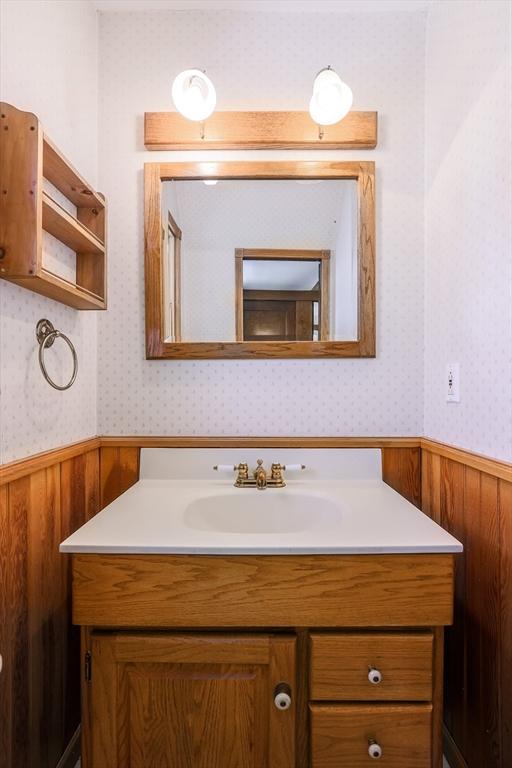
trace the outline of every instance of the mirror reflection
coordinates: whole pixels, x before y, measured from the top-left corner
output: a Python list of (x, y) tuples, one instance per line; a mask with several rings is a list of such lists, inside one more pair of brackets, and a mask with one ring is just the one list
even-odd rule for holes
[(324, 251), (264, 250), (238, 250), (236, 258), (242, 262), (236, 273), (236, 283), (237, 341), (315, 341), (328, 339), (329, 331), (328, 315), (329, 269), (330, 251)]
[(357, 181), (347, 179), (281, 179), (185, 180), (162, 181), (162, 228), (165, 338), (167, 342), (248, 341), (345, 341), (357, 339)]

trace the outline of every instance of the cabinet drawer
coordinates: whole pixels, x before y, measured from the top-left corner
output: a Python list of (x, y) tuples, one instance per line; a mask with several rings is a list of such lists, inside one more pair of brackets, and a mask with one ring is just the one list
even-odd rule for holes
[[(367, 768), (371, 765), (382, 765), (388, 768), (431, 768), (431, 725), (432, 705), (373, 705), (310, 705), (311, 715), (311, 768)], [(369, 748), (382, 750), (380, 763), (370, 755)]]
[(430, 701), (432, 696), (432, 672), (433, 638), (432, 633), (363, 633), (329, 634), (314, 633), (310, 639), (310, 698), (314, 700), (369, 700)]

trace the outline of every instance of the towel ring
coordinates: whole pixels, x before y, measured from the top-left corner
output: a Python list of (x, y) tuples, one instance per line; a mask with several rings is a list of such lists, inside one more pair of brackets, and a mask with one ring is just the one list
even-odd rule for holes
[[(36, 337), (39, 344), (39, 363), (45, 380), (54, 388), (61, 391), (69, 389), (73, 384), (76, 378), (78, 370), (78, 360), (75, 348), (68, 336), (55, 329), (52, 323), (46, 319), (42, 319), (37, 323), (36, 330)], [(45, 350), (53, 345), (55, 339), (61, 337), (68, 345), (73, 357), (73, 372), (71, 378), (67, 384), (63, 385), (58, 385), (52, 380), (47, 371), (44, 360), (44, 354)]]

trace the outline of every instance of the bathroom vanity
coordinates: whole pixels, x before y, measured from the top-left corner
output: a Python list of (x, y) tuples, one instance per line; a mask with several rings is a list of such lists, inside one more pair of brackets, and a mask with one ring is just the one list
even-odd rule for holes
[[(453, 557), (462, 547), (457, 541), (381, 481), (379, 450), (242, 451), (143, 450), (140, 481), (63, 543), (60, 551), (73, 553), (73, 621), (82, 626), (83, 684), (83, 768), (361, 768), (378, 761), (389, 768), (441, 768), (443, 626), (452, 623)], [(260, 490), (233, 487), (234, 477), (207, 479), (214, 463), (235, 463), (243, 458), (254, 467), (256, 454), (265, 461), (303, 462), (309, 467), (304, 473), (287, 477), (286, 488)]]

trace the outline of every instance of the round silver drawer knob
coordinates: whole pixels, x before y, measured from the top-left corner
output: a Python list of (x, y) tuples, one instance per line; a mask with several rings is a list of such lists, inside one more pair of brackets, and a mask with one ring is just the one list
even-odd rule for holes
[(382, 756), (382, 749), (380, 745), (375, 741), (371, 741), (369, 745), (368, 752), (369, 756), (373, 759), (380, 759)]
[(377, 685), (381, 683), (382, 679), (382, 674), (379, 670), (371, 667), (368, 673), (368, 678), (369, 682), (375, 685)]

